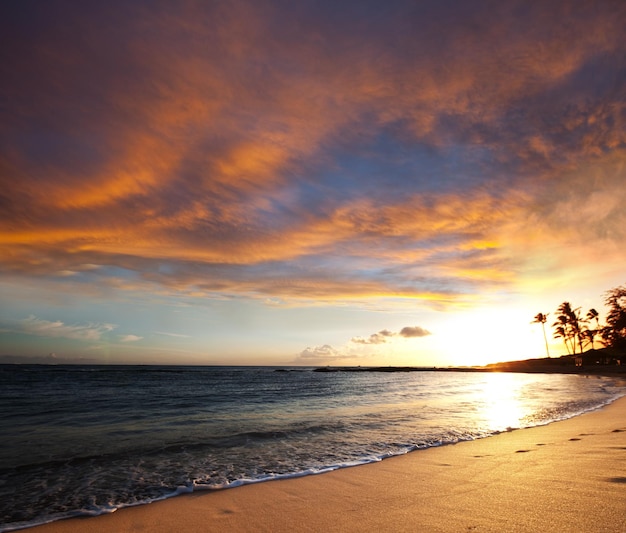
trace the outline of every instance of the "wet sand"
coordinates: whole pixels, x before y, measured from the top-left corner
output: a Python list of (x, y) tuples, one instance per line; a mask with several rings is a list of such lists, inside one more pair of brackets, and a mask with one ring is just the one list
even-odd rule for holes
[(116, 532), (222, 532), (366, 531), (421, 532), (626, 532), (626, 398), (622, 398), (604, 409), (545, 426), (515, 431), (480, 440), (418, 451), (380, 462), (307, 477), (268, 482), (215, 492), (200, 492), (92, 518), (76, 518), (28, 529), (31, 533)]

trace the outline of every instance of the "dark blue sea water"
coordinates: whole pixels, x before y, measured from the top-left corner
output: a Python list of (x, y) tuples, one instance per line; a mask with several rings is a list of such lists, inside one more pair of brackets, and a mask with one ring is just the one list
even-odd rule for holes
[(77, 515), (96, 515), (194, 490), (226, 488), (240, 484), (315, 473), (378, 460), (417, 449), (484, 437), (511, 429), (549, 423), (606, 405), (626, 392), (622, 386), (610, 378), (561, 375), (431, 372), (389, 373), (367, 372), (318, 373), (306, 368), (287, 371), (259, 367), (54, 366), (0, 365), (0, 532)]

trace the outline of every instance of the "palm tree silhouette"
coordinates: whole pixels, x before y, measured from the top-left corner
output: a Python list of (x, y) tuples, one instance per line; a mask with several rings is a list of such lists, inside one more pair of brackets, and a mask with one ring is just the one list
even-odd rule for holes
[(598, 327), (599, 325), (599, 313), (593, 308), (589, 310), (587, 314), (587, 319), (590, 320), (594, 320), (594, 318)]
[(605, 303), (608, 308), (608, 312), (606, 316), (607, 325), (602, 330), (602, 336), (603, 340), (608, 346), (626, 349), (626, 285), (622, 285), (605, 292), (606, 297)]
[(568, 355), (572, 353), (568, 340), (571, 340), (571, 336), (568, 330), (568, 319), (566, 315), (559, 315), (557, 321), (551, 326), (555, 329), (554, 338), (562, 337), (567, 351)]
[(570, 302), (564, 302), (557, 308), (557, 312), (560, 313), (558, 320), (552, 327), (563, 327), (568, 338), (571, 339), (573, 351), (574, 355), (576, 352), (576, 341), (578, 341), (581, 353), (583, 352), (582, 339), (580, 308), (572, 309)]
[(544, 314), (540, 312), (534, 317), (534, 321), (531, 323), (539, 323), (542, 325), (542, 329), (543, 333), (547, 356), (549, 358), (550, 356), (548, 344), (545, 329), (545, 324), (547, 320), (547, 316), (550, 314)]
[(586, 328), (583, 334), (591, 344), (592, 349), (595, 349), (594, 342), (595, 337), (598, 333), (600, 329), (599, 322), (599, 313), (593, 308), (587, 312), (585, 323), (594, 320), (596, 321), (596, 328), (594, 329)]

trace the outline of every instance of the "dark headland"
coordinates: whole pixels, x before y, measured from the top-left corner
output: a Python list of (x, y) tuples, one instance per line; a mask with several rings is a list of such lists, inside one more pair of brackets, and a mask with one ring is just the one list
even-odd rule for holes
[(437, 367), (391, 366), (372, 367), (364, 366), (330, 366), (315, 368), (314, 372), (505, 372), (528, 373), (553, 373), (610, 375), (617, 374), (626, 374), (626, 352), (611, 348), (604, 348), (596, 350), (588, 350), (582, 354), (548, 358), (542, 358), (503, 362), (480, 366)]

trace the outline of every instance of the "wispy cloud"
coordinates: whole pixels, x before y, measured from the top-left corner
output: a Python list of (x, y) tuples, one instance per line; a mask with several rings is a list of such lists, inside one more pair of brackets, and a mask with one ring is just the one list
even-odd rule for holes
[(19, 321), (17, 327), (8, 329), (21, 333), (43, 337), (61, 337), (71, 339), (86, 340), (90, 341), (99, 340), (105, 334), (114, 330), (117, 326), (113, 324), (101, 323), (94, 323), (69, 325), (59, 321), (51, 321), (40, 319), (32, 315), (27, 318)]
[(160, 335), (173, 337), (180, 338), (189, 338), (190, 336), (188, 335), (176, 333), (164, 332), (157, 331), (156, 334)]
[(130, 342), (136, 342), (143, 339), (143, 337), (131, 334), (126, 334), (128, 335), (121, 335), (120, 338), (120, 342), (125, 342), (123, 343)]

